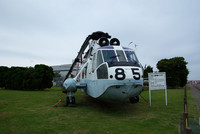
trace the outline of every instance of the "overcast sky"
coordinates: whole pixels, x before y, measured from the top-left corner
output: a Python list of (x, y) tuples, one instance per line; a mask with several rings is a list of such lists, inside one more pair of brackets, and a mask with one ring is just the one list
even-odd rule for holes
[[(163, 58), (170, 58), (180, 56), (184, 57), (188, 64), (187, 66), (190, 72), (189, 76), (189, 80), (200, 80), (200, 20), (200, 0), (0, 0), (0, 66), (34, 66), (35, 64), (58, 65), (71, 63), (75, 57), (86, 37), (90, 34), (96, 31), (101, 31), (109, 33), (113, 37), (118, 38), (123, 46), (128, 46), (129, 42), (134, 42), (128, 47), (132, 47), (136, 52), (138, 58), (143, 66), (145, 65), (151, 65), (156, 72), (156, 63)], [(138, 45), (135, 49), (134, 44)]]

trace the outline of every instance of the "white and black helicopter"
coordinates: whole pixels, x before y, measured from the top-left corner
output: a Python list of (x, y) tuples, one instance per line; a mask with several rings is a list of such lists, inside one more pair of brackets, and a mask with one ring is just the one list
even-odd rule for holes
[[(115, 38), (109, 39), (112, 37), (107, 33), (98, 31), (93, 33), (87, 37), (83, 44), (69, 71), (63, 84), (63, 93), (66, 93), (68, 95), (66, 99), (66, 105), (75, 104), (75, 97), (72, 95), (79, 89), (80, 89), (90, 96), (98, 99), (112, 101), (123, 101), (129, 97), (130, 102), (135, 103), (139, 101), (139, 95), (142, 91), (143, 85), (143, 69), (136, 56), (134, 51), (130, 48), (120, 46), (120, 41)], [(81, 68), (76, 72), (78, 72), (73, 78), (71, 76), (73, 69), (77, 65)]]

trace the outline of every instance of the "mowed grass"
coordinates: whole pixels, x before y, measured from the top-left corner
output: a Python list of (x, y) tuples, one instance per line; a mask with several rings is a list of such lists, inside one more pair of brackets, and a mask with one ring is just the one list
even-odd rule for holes
[[(72, 107), (64, 107), (65, 99), (56, 107), (52, 107), (63, 95), (60, 88), (53, 88), (43, 91), (20, 91), (0, 89), (0, 133), (2, 134), (7, 133), (24, 134), (31, 133), (35, 134), (37, 133), (42, 134), (46, 133), (81, 134), (121, 134), (121, 133), (128, 134), (161, 134), (175, 134), (179, 133), (180, 120), (182, 120), (183, 110), (183, 89), (178, 89), (168, 90), (168, 106), (165, 105), (164, 90), (152, 91), (152, 104), (151, 108), (141, 97), (139, 103), (135, 104), (130, 104), (128, 100), (123, 103), (105, 103), (92, 98), (86, 95), (79, 90), (75, 95), (76, 99), (76, 106)], [(196, 105), (191, 95), (190, 91), (188, 91), (188, 96), (189, 116), (190, 120), (198, 120), (199, 114)], [(141, 93), (147, 100), (149, 99), (148, 90)]]

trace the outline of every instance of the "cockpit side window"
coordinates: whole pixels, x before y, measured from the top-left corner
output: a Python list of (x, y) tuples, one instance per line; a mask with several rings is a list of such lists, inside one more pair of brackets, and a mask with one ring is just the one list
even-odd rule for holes
[(124, 52), (121, 50), (116, 50), (117, 56), (120, 62), (127, 62), (126, 58), (125, 57)]
[(96, 67), (97, 67), (102, 63), (103, 63), (102, 55), (100, 49), (97, 54), (97, 63)]
[(117, 57), (114, 50), (102, 50), (103, 55), (104, 59), (104, 62), (117, 62)]
[(126, 57), (127, 55), (128, 62), (138, 62), (137, 57), (136, 57), (134, 52), (132, 51), (125, 51)]

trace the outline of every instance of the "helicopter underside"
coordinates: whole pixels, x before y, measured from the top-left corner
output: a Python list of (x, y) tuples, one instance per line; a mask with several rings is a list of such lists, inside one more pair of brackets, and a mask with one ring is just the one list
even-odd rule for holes
[(142, 90), (142, 86), (140, 85), (141, 86), (127, 85), (115, 85), (117, 86), (112, 86), (108, 87), (106, 91), (98, 98), (101, 99), (105, 100), (118, 101), (123, 101), (128, 98), (130, 98), (136, 96), (140, 94)]
[(86, 93), (94, 98), (97, 98), (102, 100), (115, 101), (123, 101), (128, 98), (134, 97), (138, 95), (142, 92), (142, 88), (143, 82), (142, 80), (125, 80), (121, 81), (111, 80), (101, 80), (95, 81), (91, 80), (87, 80), (87, 86)]

